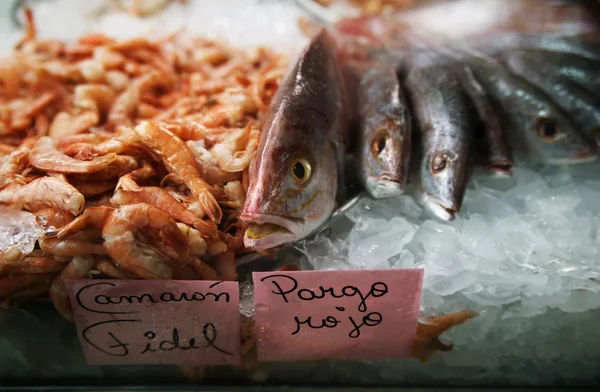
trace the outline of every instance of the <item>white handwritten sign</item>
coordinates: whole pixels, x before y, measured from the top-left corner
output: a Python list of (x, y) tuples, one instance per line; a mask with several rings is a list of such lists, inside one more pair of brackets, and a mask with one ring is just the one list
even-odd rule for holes
[(389, 358), (410, 356), (417, 325), (423, 275), (423, 269), (397, 270), (323, 271), (283, 272), (253, 272), (255, 290), (256, 328), (259, 360), (266, 361)]
[(68, 280), (69, 293), (79, 337), (88, 365), (158, 364), (239, 364), (241, 360), (240, 351), (240, 333), (239, 290), (237, 282), (184, 281), (100, 280)]

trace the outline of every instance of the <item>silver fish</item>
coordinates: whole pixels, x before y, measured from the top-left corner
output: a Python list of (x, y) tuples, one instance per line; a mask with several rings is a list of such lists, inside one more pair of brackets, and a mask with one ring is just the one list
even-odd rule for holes
[[(535, 50), (536, 51), (513, 51), (505, 53), (519, 53), (517, 56), (524, 57), (532, 61), (530, 68), (543, 67), (543, 74), (547, 73), (565, 78), (579, 84), (593, 93), (600, 96), (600, 59), (596, 61), (573, 54), (548, 51)], [(513, 63), (516, 64), (518, 58), (513, 58)]]
[(405, 81), (421, 134), (421, 157), (419, 165), (419, 179), (421, 190), (420, 197), (423, 204), (441, 220), (453, 220), (456, 214), (460, 211), (469, 174), (469, 152), (473, 136), (470, 114), (459, 82), (448, 68), (433, 65), (423, 67), (419, 66), (412, 67), (408, 72)]
[(557, 67), (554, 63), (548, 61), (546, 57), (547, 52), (537, 51), (511, 51), (503, 54), (502, 58), (512, 71), (535, 84), (555, 100), (560, 107), (564, 109), (590, 140), (597, 144), (600, 142), (600, 96), (594, 95), (580, 84), (576, 83), (564, 76), (555, 72)]
[(249, 224), (244, 240), (245, 247), (257, 249), (270, 249), (304, 238), (326, 221), (334, 210), (338, 188), (338, 167), (345, 148), (344, 88), (334, 40), (323, 28), (311, 41), (283, 78), (281, 85), (272, 101), (261, 136), (256, 156), (249, 168), (250, 182), (246, 201), (241, 219)]
[(513, 74), (499, 63), (477, 58), (471, 58), (469, 64), (477, 79), (502, 111), (506, 126), (513, 139), (519, 139), (525, 143), (513, 144), (516, 149), (524, 149), (531, 159), (548, 164), (572, 164), (596, 160), (596, 147), (589, 142), (579, 131), (577, 126), (559, 106), (546, 94), (534, 85), (523, 79)]
[(356, 92), (359, 139), (359, 177), (362, 184), (374, 198), (385, 198), (399, 195), (403, 193), (407, 182), (411, 148), (411, 118), (405, 96), (395, 66), (381, 62), (366, 62), (356, 67), (360, 76)]
[(462, 87), (469, 97), (483, 129), (483, 139), (485, 145), (482, 152), (485, 156), (484, 160), (489, 170), (493, 173), (502, 176), (510, 176), (513, 163), (506, 140), (505, 133), (502, 127), (501, 119), (489, 99), (486, 92), (476, 79), (472, 71), (467, 65), (461, 64), (453, 69), (460, 81)]

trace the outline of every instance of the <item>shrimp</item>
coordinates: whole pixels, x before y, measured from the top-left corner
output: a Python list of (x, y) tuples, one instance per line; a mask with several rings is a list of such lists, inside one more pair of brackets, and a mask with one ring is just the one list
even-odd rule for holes
[(95, 258), (94, 269), (99, 273), (108, 276), (112, 278), (121, 279), (127, 279), (132, 278), (112, 264), (109, 258)]
[(152, 165), (149, 161), (144, 161), (141, 168), (137, 169), (133, 171), (128, 175), (131, 180), (135, 181), (139, 181), (146, 180), (154, 176), (156, 173)]
[(217, 238), (217, 227), (215, 223), (205, 221), (199, 218), (192, 212), (188, 210), (166, 191), (157, 187), (140, 187), (132, 180), (127, 176), (123, 176), (119, 181), (118, 188), (110, 202), (116, 205), (123, 205), (141, 203), (149, 204), (157, 207), (167, 212), (174, 220), (182, 222), (192, 226), (199, 231), (205, 236), (213, 238)]
[(154, 87), (159, 87), (166, 86), (170, 81), (158, 72), (155, 71), (139, 77), (130, 82), (128, 86), (115, 100), (108, 114), (108, 121), (112, 124), (131, 124), (133, 119), (136, 115), (136, 110), (141, 96), (143, 92)]
[(57, 137), (66, 135), (77, 134), (87, 131), (90, 127), (97, 125), (106, 114), (115, 97), (114, 91), (110, 88), (104, 85), (98, 84), (83, 84), (75, 87), (73, 99), (74, 107), (71, 112), (62, 112), (57, 114), (50, 127), (49, 135), (53, 137)]
[(42, 177), (36, 179), (25, 185), (17, 185), (8, 187), (0, 191), (0, 203), (12, 205), (13, 207), (24, 208), (30, 211), (35, 212), (49, 207), (75, 215), (78, 215), (83, 209), (85, 200), (84, 196), (71, 185), (60, 179), (53, 177)]
[(91, 133), (85, 133), (83, 134), (78, 134), (68, 135), (62, 136), (55, 138), (57, 144), (57, 148), (64, 153), (66, 149), (73, 145), (86, 144), (97, 144), (105, 140), (101, 136)]
[(22, 174), (26, 168), (29, 162), (28, 158), (30, 149), (34, 146), (37, 138), (26, 138), (20, 146), (7, 155), (3, 157), (0, 166), (0, 187), (6, 185), (9, 181)]
[(217, 99), (220, 102), (208, 111), (203, 117), (201, 121), (205, 126), (212, 127), (217, 127), (225, 125), (230, 126), (235, 126), (241, 123), (248, 116), (254, 116), (257, 111), (257, 107), (251, 97), (242, 89), (234, 88), (225, 90)]
[(211, 184), (222, 184), (239, 179), (240, 176), (238, 172), (229, 172), (225, 171), (219, 167), (217, 161), (205, 147), (203, 141), (190, 141), (185, 142), (196, 159), (196, 166), (201, 175), (201, 177)]
[(164, 188), (167, 192), (182, 204), (190, 211), (200, 218), (204, 218), (205, 214), (198, 201), (191, 197), (183, 194), (177, 189), (174, 187), (170, 186)]
[(47, 273), (60, 272), (65, 267), (65, 263), (58, 261), (53, 258), (46, 256), (39, 256), (29, 255), (15, 262), (4, 262), (0, 260), (0, 274), (12, 273), (10, 274), (19, 273), (25, 274), (34, 273)]
[(177, 223), (179, 228), (186, 238), (190, 248), (190, 254), (193, 256), (202, 256), (206, 253), (207, 249), (207, 244), (199, 231), (183, 223)]
[(81, 215), (58, 231), (56, 234), (56, 239), (63, 239), (87, 228), (91, 228), (102, 229), (109, 217), (114, 211), (116, 209), (105, 206), (100, 206), (98, 207), (91, 207), (86, 209)]
[(57, 209), (53, 208), (45, 208), (35, 213), (36, 221), (47, 230), (56, 229), (60, 228), (66, 225), (72, 221), (72, 216), (69, 214)]
[(120, 154), (126, 152), (139, 140), (139, 136), (132, 129), (125, 127), (119, 127), (116, 137), (112, 137), (111, 139), (95, 144), (91, 143), (76, 143), (66, 147), (63, 151), (64, 154), (70, 156), (74, 156), (75, 158), (84, 160), (92, 157), (113, 154)]
[(227, 183), (224, 188), (224, 191), (230, 201), (221, 203), (221, 204), (235, 209), (240, 209), (244, 207), (245, 201), (246, 193), (242, 184), (240, 181), (233, 181)]
[(99, 182), (72, 182), (73, 186), (86, 197), (91, 197), (98, 196), (110, 191), (114, 190), (117, 184), (117, 179), (111, 179)]
[(94, 258), (87, 256), (75, 256), (54, 280), (50, 289), (50, 297), (52, 302), (56, 309), (62, 316), (68, 320), (73, 321), (71, 305), (66, 284), (66, 280), (79, 279), (86, 278), (94, 265)]
[(213, 256), (219, 255), (227, 251), (227, 244), (224, 242), (220, 240), (209, 240), (208, 242), (207, 240), (208, 248), (208, 253)]
[(83, 161), (72, 158), (60, 152), (57, 148), (52, 138), (48, 137), (41, 137), (36, 143), (29, 153), (29, 159), (32, 166), (39, 170), (50, 172), (69, 173), (90, 173), (99, 171), (104, 169), (118, 158), (116, 154), (108, 154), (101, 157), (95, 158), (89, 161)]
[(50, 281), (57, 275), (54, 273), (28, 273), (26, 274), (11, 274), (0, 277), (0, 298), (6, 297), (12, 294), (35, 284)]
[(199, 202), (207, 216), (214, 222), (218, 224), (221, 221), (222, 213), (217, 201), (211, 191), (210, 186), (201, 177), (196, 167), (196, 162), (192, 153), (184, 142), (179, 138), (168, 131), (153, 123), (147, 122), (143, 122), (134, 129), (142, 137), (142, 142), (151, 150), (161, 157), (163, 163), (169, 172), (174, 173), (185, 182), (191, 193)]
[(224, 141), (214, 146), (210, 151), (217, 161), (220, 168), (228, 172), (237, 172), (242, 171), (249, 166), (251, 160), (255, 153), (258, 146), (258, 142), (260, 131), (252, 128), (249, 122), (245, 129), (234, 132)]
[(14, 131), (24, 130), (29, 127), (34, 117), (45, 109), (56, 98), (56, 94), (47, 92), (34, 99), (26, 105), (22, 105), (12, 113), (11, 128)]
[(224, 229), (224, 233), (220, 233), (221, 239), (224, 240), (228, 248), (236, 250), (243, 247), (243, 240), (247, 225), (239, 219), (235, 219), (226, 225)]
[(228, 281), (236, 281), (238, 276), (237, 271), (237, 266), (235, 260), (235, 253), (231, 248), (216, 257), (216, 261), (215, 268), (219, 277), (223, 280)]
[(57, 257), (66, 256), (104, 255), (108, 254), (103, 245), (84, 240), (70, 238), (62, 240), (52, 237), (42, 237), (38, 242), (42, 251), (47, 254), (50, 254)]
[(209, 128), (197, 121), (191, 116), (190, 117), (180, 118), (163, 122), (161, 122), (161, 126), (180, 138), (186, 141), (205, 141), (210, 144), (215, 144), (225, 141), (227, 136), (231, 130), (230, 128)]
[(125, 155), (118, 155), (116, 159), (103, 169), (94, 173), (84, 174), (71, 174), (69, 178), (79, 182), (98, 182), (111, 179), (114, 179), (132, 171), (138, 169), (138, 164), (135, 158)]
[[(172, 275), (172, 269), (168, 261), (185, 260), (189, 257), (189, 248), (186, 239), (175, 222), (171, 218), (169, 214), (163, 210), (147, 204), (134, 204), (121, 207), (112, 213), (104, 225), (102, 232), (105, 247), (109, 255), (120, 269), (127, 271), (146, 279), (170, 279)], [(149, 233), (159, 243), (153, 246), (154, 253), (137, 241), (136, 234)]]
[(130, 78), (126, 73), (119, 71), (113, 70), (105, 72), (104, 76), (107, 83), (116, 91), (122, 91), (126, 89), (130, 82)]
[(204, 280), (209, 280), (213, 281), (219, 279), (217, 272), (203, 261), (197, 258), (191, 258), (188, 262), (201, 277)]

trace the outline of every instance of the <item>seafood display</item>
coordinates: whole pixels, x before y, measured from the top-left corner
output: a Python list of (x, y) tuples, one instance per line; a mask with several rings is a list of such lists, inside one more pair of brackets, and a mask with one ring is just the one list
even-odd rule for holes
[[(363, 16), (343, 18), (309, 0), (295, 0), (296, 4), (316, 21), (304, 28), (310, 35), (322, 25), (331, 30), (337, 41), (340, 62), (350, 69), (347, 84), (354, 100), (355, 126), (349, 129), (350, 134), (357, 134), (356, 158), (361, 162), (360, 178), (363, 187), (375, 198), (392, 197), (404, 193), (406, 183), (414, 183), (412, 191), (432, 215), (444, 221), (452, 220), (460, 213), (466, 187), (474, 166), (485, 166), (493, 175), (510, 176), (514, 162), (526, 161), (550, 165), (572, 165), (596, 160), (599, 104), (595, 85), (600, 44), (598, 36), (597, 4), (592, 2), (467, 0), (418, 5), (399, 4), (385, 12), (378, 4), (379, 13), (373, 14), (367, 9), (375, 2), (363, 1)], [(471, 14), (469, 22), (460, 18)]]
[(246, 225), (240, 218), (248, 184), (248, 167), (258, 145), (261, 124), (288, 63), (284, 57), (264, 48), (246, 53), (212, 41), (173, 35), (154, 42), (142, 38), (119, 42), (103, 35), (88, 35), (71, 44), (36, 39), (32, 15), (29, 9), (27, 34), (15, 51), (0, 62), (0, 143), (2, 147), (0, 178), (0, 197), (4, 226), (17, 230), (24, 214), (37, 224), (40, 236), (27, 249), (5, 242), (0, 252), (1, 294), (4, 306), (13, 306), (29, 299), (49, 298), (63, 317), (72, 318), (64, 280), (78, 278), (153, 279), (206, 279), (237, 280), (235, 256), (249, 251), (242, 244)]
[[(83, 36), (76, 43), (36, 39), (32, 12), (26, 7), (27, 33), (14, 52), (0, 61), (0, 206), (3, 233), (10, 233), (0, 246), (0, 297), (2, 308), (16, 307), (27, 301), (50, 301), (58, 313), (67, 320), (74, 320), (65, 281), (76, 279), (238, 280), (236, 257), (253, 251), (269, 254), (270, 249), (305, 237), (327, 221), (335, 208), (346, 201), (344, 170), (340, 169), (348, 155), (348, 93), (335, 39), (325, 29), (316, 34), (295, 63), (263, 47), (247, 53), (213, 41), (176, 34), (155, 41), (139, 38), (121, 42), (99, 34)], [(381, 153), (389, 157), (389, 176), (376, 178), (376, 188), (388, 192), (405, 186), (407, 162), (395, 160), (397, 148), (406, 149), (411, 143), (397, 144), (393, 137), (398, 133), (410, 138), (406, 122), (397, 127), (385, 128), (394, 114), (406, 112), (403, 99), (391, 90), (382, 95), (377, 92), (378, 73), (361, 80), (365, 88), (362, 116), (367, 134), (389, 132), (389, 149), (381, 145)], [(424, 318), (413, 348), (413, 356), (425, 362), (436, 351), (451, 349), (437, 338), (445, 331), (475, 316), (475, 312), (465, 311)], [(374, 95), (382, 102), (389, 96), (399, 98), (398, 104), (382, 112), (382, 118), (369, 118), (380, 109), (368, 100)], [(251, 367), (254, 339), (251, 334), (243, 339), (245, 366)], [(28, 231), (27, 238), (13, 241), (10, 236)], [(253, 322), (247, 318), (243, 324), (245, 329)]]

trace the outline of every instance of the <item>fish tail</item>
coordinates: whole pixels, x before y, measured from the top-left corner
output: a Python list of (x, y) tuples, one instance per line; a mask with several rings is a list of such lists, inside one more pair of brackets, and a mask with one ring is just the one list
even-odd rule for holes
[(461, 311), (430, 318), (427, 324), (419, 323), (417, 326), (417, 330), (412, 349), (412, 355), (422, 362), (426, 362), (438, 351), (449, 351), (453, 349), (453, 345), (444, 343), (439, 340), (440, 335), (453, 327), (461, 324), (477, 315), (476, 313), (469, 310), (461, 310)]
[(445, 344), (436, 338), (436, 339), (429, 341), (419, 340), (415, 340), (412, 350), (412, 355), (416, 358), (421, 362), (426, 362), (432, 358), (438, 351), (442, 351), (447, 352), (453, 350), (453, 345), (449, 344)]

